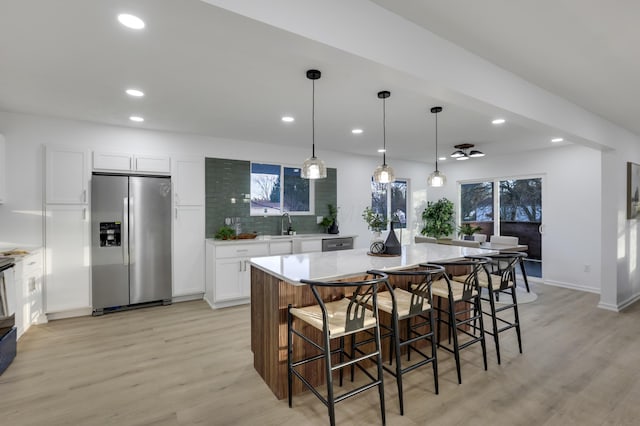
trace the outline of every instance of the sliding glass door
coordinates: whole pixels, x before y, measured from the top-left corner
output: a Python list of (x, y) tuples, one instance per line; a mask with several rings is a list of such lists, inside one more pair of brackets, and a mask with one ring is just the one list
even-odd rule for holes
[(479, 232), (487, 235), (487, 240), (493, 235), (516, 236), (520, 243), (528, 246), (528, 258), (526, 264), (528, 275), (535, 277), (542, 277), (542, 249), (541, 238), (542, 216), (542, 177), (537, 177), (499, 179), (460, 183), (459, 187), (460, 205), (459, 219), (460, 225), (468, 223), (475, 227), (482, 228)]
[(499, 181), (500, 195), (499, 199), (500, 217), (499, 234), (519, 237), (519, 243), (528, 246), (528, 256), (526, 264), (527, 274), (534, 277), (542, 277), (541, 229), (542, 223), (542, 177), (514, 179), (507, 179)]

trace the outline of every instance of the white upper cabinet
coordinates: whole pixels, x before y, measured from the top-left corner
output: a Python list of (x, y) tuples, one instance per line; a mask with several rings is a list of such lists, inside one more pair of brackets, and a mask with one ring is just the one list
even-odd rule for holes
[(138, 155), (134, 155), (134, 167), (135, 171), (144, 172), (167, 173), (171, 173), (171, 162), (169, 156), (160, 156)]
[(131, 171), (133, 166), (133, 159), (132, 154), (120, 153), (93, 152), (93, 170), (106, 170), (127, 171)]
[(204, 205), (205, 197), (205, 164), (204, 157), (196, 157), (186, 158), (175, 158), (173, 169), (174, 193), (176, 205), (187, 206)]
[(0, 204), (6, 203), (6, 155), (5, 140), (3, 136), (4, 135), (0, 135)]
[(82, 149), (56, 146), (48, 146), (45, 148), (46, 166), (46, 179), (45, 183), (46, 191), (46, 203), (51, 204), (86, 204), (88, 201), (88, 184), (87, 151)]
[(169, 156), (155, 155), (140, 155), (128, 153), (121, 153), (93, 151), (93, 171), (133, 172), (168, 174), (171, 172), (171, 161)]

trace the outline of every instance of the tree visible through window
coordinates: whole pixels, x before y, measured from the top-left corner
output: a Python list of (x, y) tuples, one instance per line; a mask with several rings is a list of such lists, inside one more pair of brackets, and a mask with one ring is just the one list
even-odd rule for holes
[(407, 228), (407, 194), (408, 182), (405, 180), (397, 180), (389, 184), (382, 184), (374, 182), (372, 178), (371, 185), (372, 199), (371, 207), (374, 212), (380, 214), (389, 220), (397, 220), (393, 227), (400, 228)]
[(288, 167), (271, 164), (251, 163), (251, 192), (250, 215), (279, 215), (285, 212), (296, 213), (312, 213), (312, 186), (308, 180), (300, 177), (300, 168)]

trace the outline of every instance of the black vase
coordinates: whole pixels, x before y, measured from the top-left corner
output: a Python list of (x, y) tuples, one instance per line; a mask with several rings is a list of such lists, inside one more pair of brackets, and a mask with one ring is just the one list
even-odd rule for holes
[(337, 234), (339, 233), (339, 229), (338, 226), (335, 221), (328, 227), (327, 232), (329, 234)]
[(394, 231), (394, 223), (392, 220), (389, 234), (385, 242), (385, 254), (392, 255), (401, 255), (402, 249), (400, 242), (398, 240)]

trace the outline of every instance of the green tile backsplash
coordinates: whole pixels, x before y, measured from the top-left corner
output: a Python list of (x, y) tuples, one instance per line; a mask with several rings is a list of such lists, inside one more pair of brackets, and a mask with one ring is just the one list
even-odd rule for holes
[[(206, 158), (205, 168), (206, 172), (206, 238), (212, 238), (220, 227), (224, 225), (226, 218), (234, 218), (240, 222), (241, 232), (255, 232), (261, 235), (278, 235), (281, 231), (281, 216), (250, 216), (250, 161), (213, 158)], [(328, 214), (327, 204), (337, 205), (337, 169), (328, 167), (327, 178), (315, 181), (315, 214), (302, 216), (291, 216), (293, 227), (297, 233), (312, 233), (325, 232), (325, 229), (317, 224), (316, 216), (324, 216)]]

